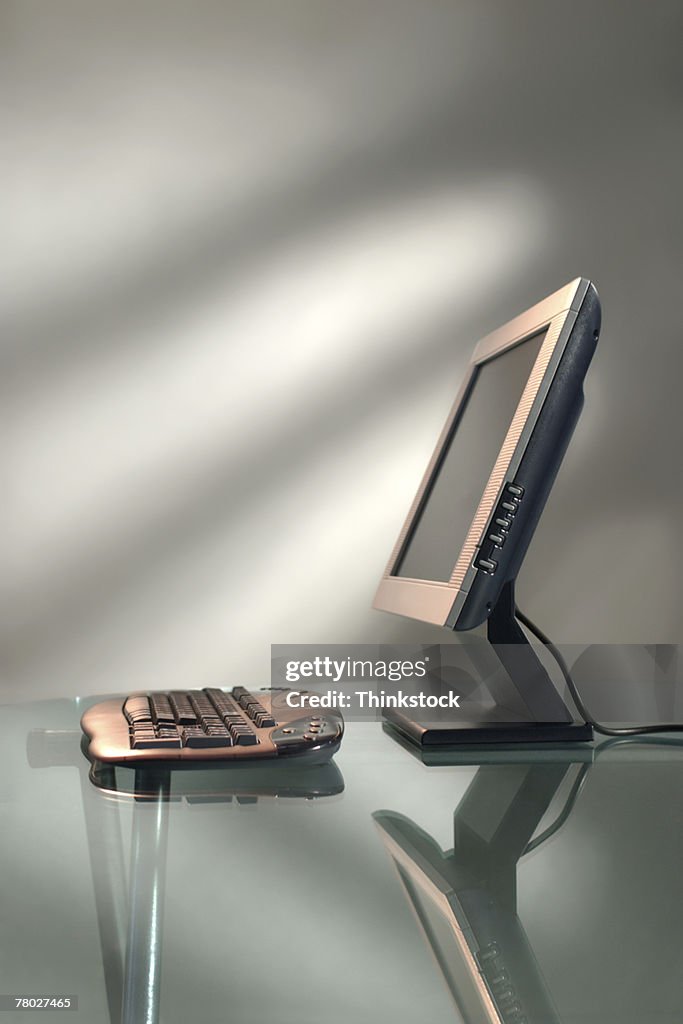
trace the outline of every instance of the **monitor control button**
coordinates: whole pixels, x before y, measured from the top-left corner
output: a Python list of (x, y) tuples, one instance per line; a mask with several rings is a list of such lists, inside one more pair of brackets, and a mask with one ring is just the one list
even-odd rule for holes
[(524, 488), (518, 485), (514, 484), (509, 484), (506, 489), (508, 493), (512, 495), (517, 498), (521, 498), (524, 493)]
[(500, 507), (509, 515), (515, 516), (518, 509), (518, 502), (514, 501), (503, 501)]
[(487, 946), (476, 955), (480, 963), (485, 963), (494, 959), (500, 955), (499, 947), (495, 943), (491, 943)]
[(497, 567), (497, 562), (490, 559), (480, 558), (477, 563), (478, 566), (488, 573), (493, 574)]
[(490, 540), (498, 547), (502, 547), (505, 542), (506, 537), (502, 534), (491, 533), (489, 536), (489, 540)]
[(511, 520), (505, 517), (500, 517), (495, 519), (495, 524), (504, 530), (509, 530), (512, 524)]

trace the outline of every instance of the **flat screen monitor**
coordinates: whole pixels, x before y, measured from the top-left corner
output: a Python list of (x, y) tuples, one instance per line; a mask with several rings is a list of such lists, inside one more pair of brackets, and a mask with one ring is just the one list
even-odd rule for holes
[(600, 305), (596, 290), (589, 280), (580, 277), (480, 341), (474, 351), (466, 375), (431, 458), (379, 586), (374, 607), (460, 630), (477, 627), (490, 615), (505, 583), (515, 578), (577, 420), (583, 401), (583, 381), (597, 342), (600, 326)]

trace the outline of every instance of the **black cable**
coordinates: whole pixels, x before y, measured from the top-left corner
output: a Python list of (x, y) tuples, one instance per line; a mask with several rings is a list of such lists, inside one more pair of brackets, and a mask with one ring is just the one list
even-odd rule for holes
[(667, 733), (677, 731), (683, 731), (683, 724), (663, 724), (629, 727), (607, 727), (594, 720), (586, 708), (577, 689), (563, 655), (546, 634), (515, 605), (515, 617), (551, 652), (558, 664), (577, 709), (582, 717), (595, 731), (607, 736), (619, 737), (628, 736), (636, 736), (659, 733)]
[(534, 839), (530, 840), (523, 851), (522, 856), (530, 853), (557, 833), (568, 818), (574, 806), (583, 787), (586, 777), (591, 766), (584, 764), (578, 774), (568, 795), (562, 810), (553, 823)]
[[(557, 833), (569, 817), (585, 784), (588, 775), (593, 766), (593, 762), (582, 766), (570, 790), (562, 810), (554, 821), (540, 834), (529, 842), (523, 851), (522, 856), (530, 853)], [(646, 745), (653, 744), (660, 746), (672, 746), (680, 750), (683, 745), (683, 740), (672, 738), (668, 740), (664, 739), (650, 739), (646, 736), (641, 739), (639, 744), (637, 738), (619, 736), (621, 737), (608, 739), (596, 749), (594, 757), (595, 762), (607, 751), (620, 746)]]

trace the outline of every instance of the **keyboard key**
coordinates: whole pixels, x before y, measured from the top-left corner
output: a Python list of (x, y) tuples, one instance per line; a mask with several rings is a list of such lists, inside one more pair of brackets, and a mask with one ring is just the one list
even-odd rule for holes
[(212, 713), (201, 715), (200, 720), (202, 727), (206, 729), (210, 726), (218, 726), (222, 725), (222, 719), (213, 710)]
[(256, 745), (258, 742), (258, 738), (251, 728), (245, 723), (230, 723), (229, 728), (235, 744), (242, 746)]
[(149, 699), (146, 695), (129, 697), (124, 703), (123, 710), (124, 715), (130, 724), (136, 722), (151, 721), (151, 715)]
[(189, 748), (198, 748), (205, 749), (225, 747), (229, 747), (233, 745), (233, 740), (227, 729), (222, 733), (209, 734), (204, 732), (201, 728), (189, 726), (182, 730), (183, 745)]
[(255, 723), (258, 728), (272, 728), (276, 726), (276, 721), (272, 715), (254, 695), (243, 687), (235, 687), (233, 690), (233, 697), (238, 701), (239, 707), (243, 709), (251, 720)]
[(191, 691), (189, 697), (192, 705), (197, 715), (199, 724), (206, 730), (210, 726), (218, 726), (222, 725), (222, 721), (218, 714), (216, 709), (206, 693), (202, 691)]
[(234, 707), (234, 701), (223, 691), (217, 688), (205, 688), (203, 692), (219, 713), (223, 711), (227, 707)]
[(257, 737), (252, 731), (248, 733), (240, 733), (235, 738), (235, 744), (241, 746), (251, 746), (256, 745), (260, 742)]
[(197, 713), (210, 713), (215, 710), (210, 700), (203, 691), (189, 691), (188, 697), (192, 705)]
[(194, 724), (197, 720), (197, 715), (186, 693), (181, 691), (173, 691), (169, 693), (169, 702), (174, 714), (175, 721), (181, 724)]
[(151, 721), (150, 723), (146, 723), (147, 727), (145, 728), (145, 723), (133, 726), (130, 734), (131, 738), (140, 739), (146, 738), (149, 739), (156, 739), (157, 734)]
[(131, 737), (131, 748), (136, 750), (143, 749), (158, 749), (165, 750), (180, 749), (181, 745), (181, 739), (177, 732), (175, 736), (158, 736), (134, 732)]
[(174, 723), (175, 719), (174, 713), (167, 695), (163, 694), (151, 693), (149, 700), (153, 717), (156, 722)]

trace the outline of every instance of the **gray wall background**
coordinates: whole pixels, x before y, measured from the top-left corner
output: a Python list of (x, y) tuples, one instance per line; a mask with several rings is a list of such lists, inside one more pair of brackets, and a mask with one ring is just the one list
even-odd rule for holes
[(604, 330), (587, 385), (587, 407), (519, 580), (523, 604), (559, 642), (680, 642), (682, 601), (681, 342), (683, 124), (680, 3), (401, 2), (119, 2), (15, 0), (2, 7), (2, 145), (5, 152), (2, 370), (3, 518), (0, 700), (164, 686), (258, 682), (269, 678), (269, 643), (443, 640), (442, 632), (369, 610), (373, 593), (476, 338), (578, 274), (594, 278), (604, 303)]

